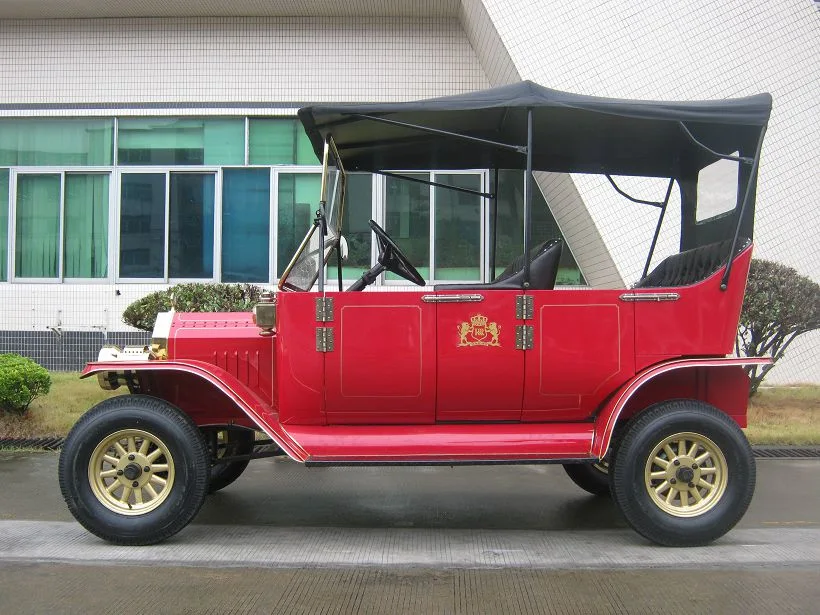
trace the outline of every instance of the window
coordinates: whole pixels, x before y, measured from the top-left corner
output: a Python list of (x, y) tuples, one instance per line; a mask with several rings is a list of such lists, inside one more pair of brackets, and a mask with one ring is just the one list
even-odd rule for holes
[(70, 120), (54, 119), (2, 119), (0, 123), (0, 165), (15, 166), (108, 166), (112, 164), (113, 139), (113, 119)]
[(250, 119), (248, 130), (249, 163), (253, 165), (317, 165), (321, 163), (314, 153), (313, 148), (300, 122), (294, 119)]
[(6, 281), (7, 279), (8, 226), (9, 196), (9, 173), (8, 169), (0, 169), (0, 281)]
[(118, 165), (243, 165), (245, 160), (245, 137), (244, 120), (240, 118), (187, 119), (173, 118), (133, 118), (118, 120)]
[(278, 214), (277, 237), (277, 255), (278, 259), (277, 276), (281, 276), (313, 221), (315, 211), (319, 201), (321, 186), (321, 174), (312, 173), (308, 174), (280, 173), (278, 177)]
[[(696, 221), (700, 222), (734, 210), (737, 203), (737, 196), (739, 165), (737, 161), (721, 159), (699, 171), (697, 191)], [(737, 157), (739, 153), (735, 152), (731, 155)]]
[[(499, 274), (515, 259), (523, 253), (523, 202), (524, 172), (509, 170), (498, 172), (497, 207), (496, 250), (495, 271), (490, 271), (489, 277), (493, 278)], [(532, 217), (531, 244), (533, 248), (550, 239), (562, 238), (561, 232), (538, 186), (534, 184), (532, 203)], [(585, 285), (586, 283), (571, 252), (565, 242), (560, 261), (556, 285)]]
[(223, 173), (222, 198), (222, 282), (267, 282), (269, 278), (270, 212), (270, 169), (226, 169)]
[[(214, 209), (215, 175), (211, 173), (168, 172), (164, 173), (128, 173), (121, 176), (120, 262), (119, 277), (126, 279), (180, 278), (201, 279), (213, 278)], [(166, 245), (166, 215), (168, 220)]]
[(54, 278), (103, 278), (107, 276), (108, 232), (108, 174), (59, 173), (55, 174), (18, 174), (16, 183), (15, 254), (15, 276), (21, 278), (49, 279)]
[[(435, 187), (388, 176), (386, 180), (386, 230), (398, 243), (410, 261), (428, 282), (444, 280), (481, 281), (481, 240), (482, 196), (456, 191), (443, 187)], [(476, 173), (408, 174), (401, 175), (477, 191), (481, 190), (481, 175)], [(395, 274), (386, 273), (386, 280), (399, 280)], [(432, 217), (434, 227), (431, 232), (430, 223)]]
[[(371, 264), (371, 243), (372, 232), (369, 225), (369, 220), (373, 217), (372, 210), (372, 175), (364, 173), (350, 173), (348, 177), (342, 221), (342, 232), (348, 244), (348, 258), (343, 265), (343, 279), (358, 279), (364, 271), (370, 270)], [(333, 269), (328, 271), (328, 275), (331, 279), (337, 274)]]

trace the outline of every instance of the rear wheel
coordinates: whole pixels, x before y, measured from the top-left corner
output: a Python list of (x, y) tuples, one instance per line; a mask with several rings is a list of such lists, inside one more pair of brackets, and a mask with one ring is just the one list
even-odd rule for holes
[(59, 461), (59, 480), (61, 491), (71, 513), (89, 531), (110, 542), (127, 545), (144, 545), (157, 543), (177, 533), (191, 521), (203, 503), (208, 483), (209, 465), (207, 450), (198, 429), (187, 415), (162, 400), (141, 395), (126, 395), (105, 400), (83, 415), (66, 438)]
[(610, 496), (609, 475), (609, 464), (604, 460), (594, 463), (588, 463), (566, 464), (563, 467), (569, 477), (575, 484), (591, 494), (599, 496)]
[(751, 447), (736, 422), (719, 410), (698, 400), (676, 400), (652, 406), (631, 421), (615, 453), (615, 463), (610, 477), (613, 499), (630, 525), (640, 534), (657, 543), (669, 546), (693, 546), (707, 544), (725, 534), (740, 520), (750, 504), (754, 492), (756, 473)]
[(253, 452), (255, 436), (254, 430), (239, 428), (204, 428), (203, 432), (211, 452), (211, 456), (214, 464), (211, 468), (208, 494), (213, 493), (226, 487), (238, 479), (250, 463), (250, 459), (220, 462), (220, 458), (244, 455), (249, 455)]

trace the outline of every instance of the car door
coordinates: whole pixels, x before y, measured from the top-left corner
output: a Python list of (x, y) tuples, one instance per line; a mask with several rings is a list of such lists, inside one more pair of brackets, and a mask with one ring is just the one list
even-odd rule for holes
[(435, 305), (437, 336), (437, 375), (436, 420), (440, 422), (455, 421), (520, 421), (524, 378), (524, 352), (516, 347), (516, 325), (522, 322), (516, 317), (516, 297), (522, 295), (521, 291), (483, 288), (478, 290), (449, 290), (423, 295), (421, 300)]
[(532, 319), (527, 322), (532, 328), (532, 348), (526, 351), (526, 368), (522, 421), (553, 421), (582, 420), (588, 418), (606, 397), (634, 375), (634, 304), (621, 299), (624, 290), (572, 289), (533, 291), (527, 294), (533, 297)]
[(436, 337), (435, 305), (421, 301), (422, 292), (329, 292), (326, 296), (330, 301), (321, 322), (316, 327), (331, 331), (331, 343), (325, 347), (325, 409), (328, 424), (429, 424), (435, 421)]

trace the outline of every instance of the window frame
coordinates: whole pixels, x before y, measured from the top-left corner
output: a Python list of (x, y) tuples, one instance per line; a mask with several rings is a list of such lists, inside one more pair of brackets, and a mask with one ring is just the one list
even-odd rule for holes
[[(9, 211), (7, 245), (7, 283), (58, 284), (105, 284), (113, 281), (111, 232), (113, 217), (113, 211), (116, 207), (113, 194), (114, 167), (9, 167)], [(108, 253), (106, 257), (108, 275), (100, 278), (66, 278), (64, 270), (65, 232), (65, 204), (66, 194), (65, 187), (67, 175), (108, 175)], [(60, 181), (58, 258), (57, 276), (52, 278), (16, 276), (17, 186), (19, 176), (31, 176), (33, 175), (59, 175)]]

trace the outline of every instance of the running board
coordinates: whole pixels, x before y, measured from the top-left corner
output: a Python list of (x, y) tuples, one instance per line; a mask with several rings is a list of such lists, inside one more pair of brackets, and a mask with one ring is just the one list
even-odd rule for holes
[(517, 463), (564, 463), (596, 460), (591, 452), (594, 430), (593, 423), (561, 423), (509, 424), (386, 425), (376, 426), (309, 426), (293, 425), (281, 426), (286, 433), (307, 454), (306, 465), (443, 465)]

